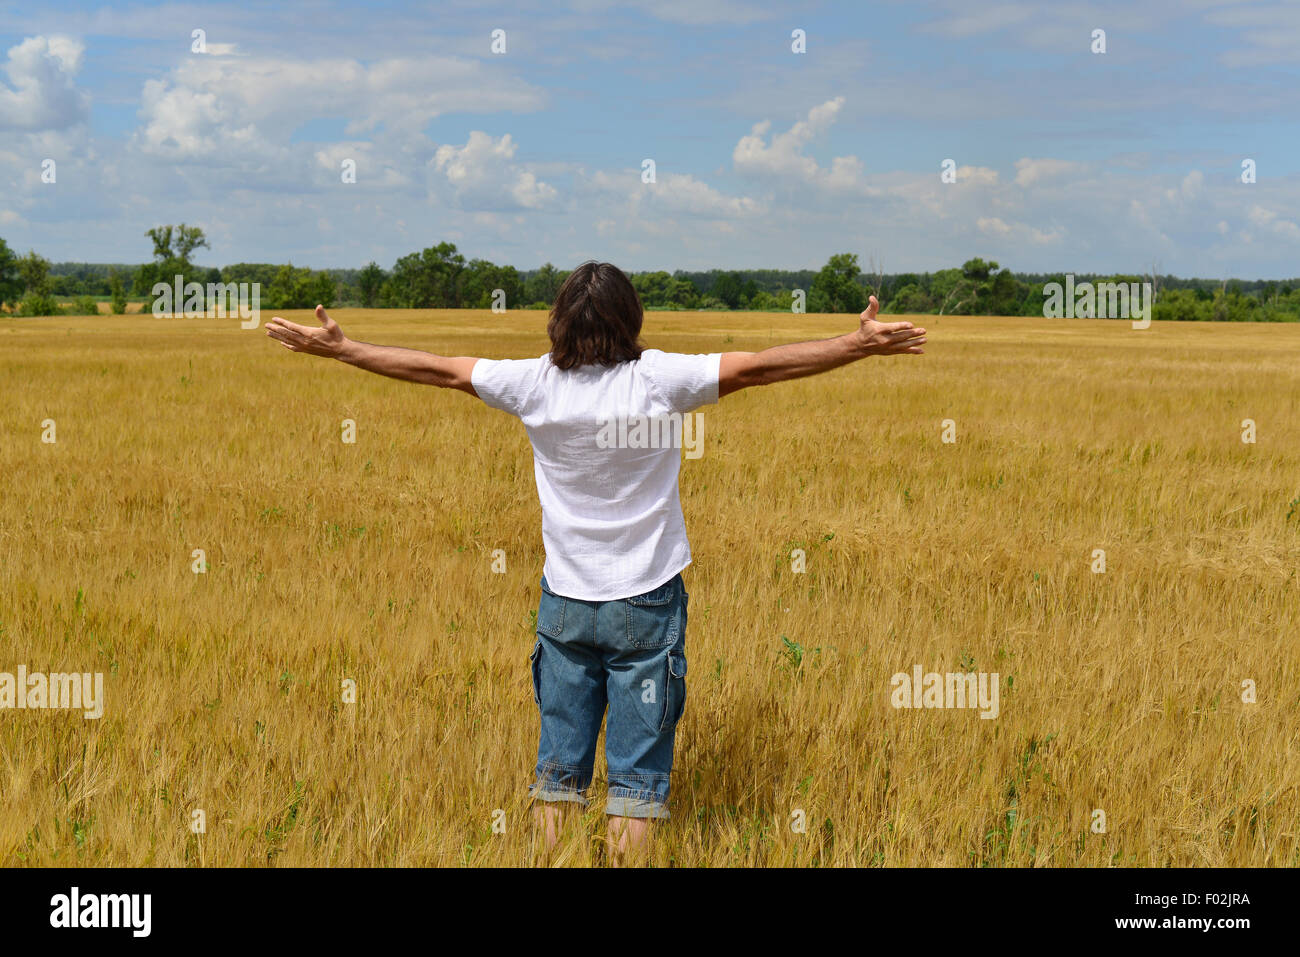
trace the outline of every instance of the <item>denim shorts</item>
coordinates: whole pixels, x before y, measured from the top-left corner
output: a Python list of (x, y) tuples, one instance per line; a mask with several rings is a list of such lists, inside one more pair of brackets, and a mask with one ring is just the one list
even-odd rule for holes
[(685, 635), (688, 597), (680, 574), (650, 592), (622, 600), (584, 601), (551, 593), (544, 577), (537, 621), (537, 640), (531, 656), (534, 697), (540, 713), (540, 736), (535, 783), (529, 788), (536, 801), (586, 803), (585, 792), (592, 780), (598, 734), (608, 708), (605, 749), (608, 777), (607, 815), (643, 818), (668, 818), (667, 802), (676, 728), (684, 710), (686, 689)]

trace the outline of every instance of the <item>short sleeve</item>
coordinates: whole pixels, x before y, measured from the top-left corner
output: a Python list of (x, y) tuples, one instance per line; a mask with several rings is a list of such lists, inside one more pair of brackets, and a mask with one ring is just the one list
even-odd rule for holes
[(483, 402), (490, 407), (504, 411), (518, 417), (524, 414), (526, 403), (538, 380), (542, 358), (515, 360), (501, 360), (479, 359), (471, 371), (471, 383), (476, 393)]
[(705, 354), (688, 354), (666, 353), (659, 350), (645, 350), (640, 358), (640, 367), (672, 412), (686, 413), (704, 405), (717, 403), (718, 397), (721, 353)]

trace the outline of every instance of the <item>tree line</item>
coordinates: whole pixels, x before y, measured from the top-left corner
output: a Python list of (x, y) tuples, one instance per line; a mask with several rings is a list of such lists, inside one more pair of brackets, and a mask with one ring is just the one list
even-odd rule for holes
[[(19, 257), (0, 238), (0, 309), (18, 315), (94, 314), (106, 298), (113, 313), (123, 313), (132, 299), (151, 309), (155, 283), (172, 283), (176, 276), (199, 284), (259, 283), (261, 308), (278, 309), (345, 306), (373, 308), (473, 308), (548, 309), (568, 273), (549, 263), (528, 272), (482, 259), (466, 259), (453, 243), (444, 242), (399, 258), (389, 270), (372, 261), (363, 268), (314, 270), (291, 264), (238, 263), (220, 268), (197, 266), (192, 261), (197, 250), (211, 247), (201, 228), (182, 224), (156, 227), (145, 232), (153, 246), (153, 260), (140, 265), (65, 263), (54, 265), (33, 251)], [(1066, 274), (1017, 274), (993, 261), (973, 257), (958, 268), (919, 273), (886, 274), (873, 260), (864, 272), (855, 253), (837, 253), (819, 270), (738, 270), (630, 272), (630, 277), (648, 310), (740, 310), (773, 312), (858, 313), (866, 308), (868, 296), (876, 295), (885, 314), (1043, 316), (1048, 285), (1066, 283)], [(1273, 281), (1182, 279), (1152, 271), (1142, 275), (1075, 274), (1074, 282), (1151, 283), (1154, 294), (1153, 318), (1159, 320), (1300, 321), (1300, 279)]]

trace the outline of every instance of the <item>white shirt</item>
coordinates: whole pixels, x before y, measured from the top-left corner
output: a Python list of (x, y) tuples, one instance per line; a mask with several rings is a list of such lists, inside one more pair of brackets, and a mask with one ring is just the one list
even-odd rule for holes
[[(645, 350), (640, 359), (609, 366), (588, 365), (569, 370), (556, 369), (548, 356), (521, 360), (477, 360), (470, 378), (476, 393), (486, 404), (521, 418), (532, 444), (546, 558), (543, 572), (550, 590), (562, 596), (591, 601), (619, 600), (648, 592), (673, 578), (692, 561), (678, 489), (682, 447), (616, 447), (648, 444), (637, 438), (637, 416), (676, 420), (702, 405), (717, 403), (721, 353), (691, 355)], [(612, 423), (618, 420), (627, 431), (620, 442)]]

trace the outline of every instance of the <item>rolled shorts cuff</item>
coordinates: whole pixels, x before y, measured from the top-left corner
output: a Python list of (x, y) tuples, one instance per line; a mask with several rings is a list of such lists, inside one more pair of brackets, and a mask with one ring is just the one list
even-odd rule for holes
[(566, 802), (575, 803), (585, 808), (589, 802), (582, 792), (556, 785), (552, 783), (545, 785), (530, 785), (529, 794), (536, 801), (551, 803)]
[(534, 782), (529, 788), (529, 794), (536, 800), (546, 802), (571, 802), (585, 807), (588, 803), (585, 792), (590, 784), (592, 773), (591, 769), (557, 764), (545, 764), (538, 767)]
[(606, 805), (606, 815), (633, 818), (669, 819), (670, 814), (665, 801), (653, 792), (637, 791), (624, 788), (610, 788)]

